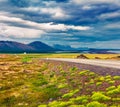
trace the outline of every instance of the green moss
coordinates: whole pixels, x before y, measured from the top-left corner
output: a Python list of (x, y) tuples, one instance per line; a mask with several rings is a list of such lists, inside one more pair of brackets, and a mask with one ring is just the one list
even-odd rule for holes
[(69, 99), (76, 104), (86, 104), (88, 101), (89, 97), (84, 95), (85, 96), (79, 96), (75, 98)]
[(73, 96), (75, 94), (71, 92), (66, 94), (65, 94), (61, 97), (64, 98), (69, 98)]
[(47, 107), (47, 105), (40, 105), (37, 107)]
[(78, 68), (76, 67), (72, 67), (71, 69), (70, 67), (70, 72), (73, 72), (78, 70)]
[(114, 76), (113, 79), (116, 80), (120, 80), (120, 76)]
[(96, 86), (100, 86), (102, 83), (103, 82), (98, 82), (97, 81)]
[(22, 63), (27, 63), (31, 61), (31, 57), (25, 56), (27, 57), (23, 57), (22, 59)]
[(109, 90), (107, 93), (109, 95), (119, 94), (120, 92), (120, 86), (117, 87), (117, 88)]
[(114, 84), (115, 82), (116, 81), (112, 80), (107, 83), (111, 84)]
[(119, 103), (120, 99), (120, 98), (112, 98), (112, 101), (118, 101)]
[(54, 102), (50, 102), (48, 105), (48, 107), (66, 107), (71, 104), (68, 103), (70, 102), (57, 101), (52, 101)]
[(88, 74), (89, 70), (83, 70), (85, 71), (81, 71), (80, 70), (79, 75), (83, 76), (84, 75), (88, 75), (89, 73)]
[(116, 88), (115, 86), (111, 86), (105, 89), (108, 91), (112, 90)]
[(99, 76), (99, 81), (103, 82), (105, 79), (102, 75), (100, 78)]
[(105, 79), (111, 79), (111, 75), (107, 75), (106, 77), (105, 75)]
[(100, 101), (107, 101), (111, 99), (111, 98), (107, 96), (100, 92), (94, 92), (91, 98), (93, 99), (91, 100)]
[(66, 83), (62, 84), (59, 84), (58, 87), (60, 89), (67, 87), (68, 87), (68, 84)]
[(71, 97), (78, 92), (80, 91), (77, 89), (75, 90), (73, 90), (68, 93), (65, 94), (61, 97), (64, 98), (70, 98)]
[(96, 101), (94, 101), (89, 103), (88, 102), (87, 107), (108, 107), (104, 104), (102, 104)]
[(83, 105), (71, 105), (68, 107), (86, 107)]

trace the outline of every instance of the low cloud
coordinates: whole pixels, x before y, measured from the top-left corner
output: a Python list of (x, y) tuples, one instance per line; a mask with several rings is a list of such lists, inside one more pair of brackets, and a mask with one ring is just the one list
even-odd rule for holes
[(11, 26), (5, 24), (1, 24), (0, 27), (0, 34), (2, 37), (13, 38), (37, 38), (41, 36), (39, 35), (45, 34), (45, 32), (41, 30), (30, 29), (28, 28), (23, 28), (19, 27)]

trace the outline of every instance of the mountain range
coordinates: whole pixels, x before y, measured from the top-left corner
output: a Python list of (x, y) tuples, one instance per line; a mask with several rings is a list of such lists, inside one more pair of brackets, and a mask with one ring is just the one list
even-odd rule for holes
[(101, 49), (89, 48), (85, 47), (79, 48), (74, 48), (68, 45), (65, 45), (55, 44), (52, 46), (50, 46), (44, 43), (39, 41), (35, 41), (31, 43), (27, 44), (25, 44), (13, 41), (0, 41), (0, 53), (25, 53), (23, 52), (31, 53), (50, 53), (54, 52), (52, 53), (57, 52), (72, 52), (76, 53), (74, 52), (79, 53), (79, 52), (84, 53), (105, 53), (103, 54), (110, 53), (120, 53), (120, 49)]
[(32, 53), (47, 52), (51, 52), (60, 51), (57, 49), (52, 48), (54, 47), (49, 46), (46, 44), (39, 41), (35, 41), (29, 44), (25, 44), (17, 42), (11, 41), (0, 41), (0, 53), (20, 53), (25, 52)]

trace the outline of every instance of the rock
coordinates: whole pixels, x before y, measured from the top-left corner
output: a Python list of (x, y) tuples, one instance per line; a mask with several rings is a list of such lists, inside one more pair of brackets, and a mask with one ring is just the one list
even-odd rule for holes
[(102, 59), (99, 57), (95, 57), (95, 59)]
[(76, 57), (78, 58), (85, 59), (90, 59), (83, 54), (80, 55)]

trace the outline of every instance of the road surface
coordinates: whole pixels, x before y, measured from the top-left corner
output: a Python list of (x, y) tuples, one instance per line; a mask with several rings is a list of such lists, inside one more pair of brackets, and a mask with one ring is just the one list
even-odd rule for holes
[(120, 69), (120, 61), (106, 60), (102, 60), (96, 59), (98, 60), (94, 59), (77, 59), (63, 58), (46, 58), (46, 60), (58, 61), (71, 62), (85, 64), (99, 66), (104, 67), (115, 68)]

